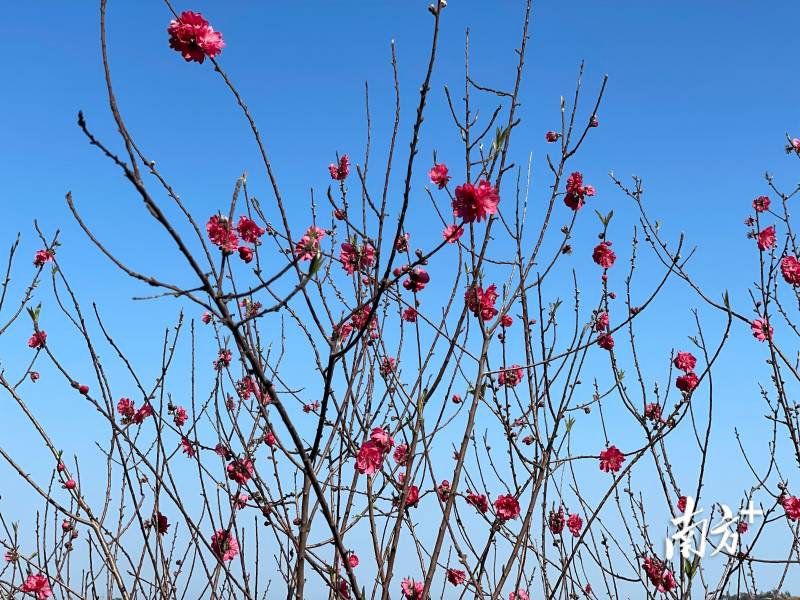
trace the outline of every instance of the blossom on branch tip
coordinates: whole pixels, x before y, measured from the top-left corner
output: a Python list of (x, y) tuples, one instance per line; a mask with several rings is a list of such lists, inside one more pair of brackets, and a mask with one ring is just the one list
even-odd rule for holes
[(440, 189), (444, 189), (451, 178), (448, 174), (448, 169), (446, 165), (441, 163), (435, 163), (428, 173), (430, 181)]
[(348, 155), (344, 153), (339, 160), (338, 164), (332, 163), (329, 166), (329, 172), (332, 179), (338, 181), (344, 181), (350, 173), (350, 161)]
[(201, 14), (190, 11), (184, 11), (177, 18), (172, 20), (168, 26), (169, 42), (170, 47), (181, 53), (185, 61), (203, 63), (206, 56), (213, 58), (219, 54), (225, 45), (220, 32), (215, 31), (209, 23)]

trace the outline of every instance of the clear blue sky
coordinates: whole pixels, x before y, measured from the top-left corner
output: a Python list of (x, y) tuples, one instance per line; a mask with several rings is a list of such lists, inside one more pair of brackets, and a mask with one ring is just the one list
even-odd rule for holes
[[(586, 91), (595, 92), (604, 73), (610, 77), (600, 122), (578, 165), (598, 190), (596, 207), (616, 210), (616, 235), (625, 240), (635, 222), (633, 207), (614, 191), (605, 173), (644, 176), (650, 213), (661, 219), (670, 235), (682, 231), (699, 250), (694, 269), (715, 297), (728, 287), (739, 309), (748, 311), (746, 292), (756, 261), (742, 224), (752, 198), (766, 192), (762, 174), (768, 169), (785, 188), (796, 181), (797, 168), (782, 151), (786, 131), (800, 136), (800, 114), (796, 25), (800, 20), (800, 4), (788, 1), (614, 2), (549, 0), (535, 3), (527, 70), (521, 90), (522, 121), (512, 147), (518, 163), (533, 152), (536, 195), (546, 194), (543, 131), (557, 128), (559, 96), (571, 96), (579, 62), (586, 58)], [(29, 269), (28, 257), (39, 247), (30, 225), (35, 217), (47, 233), (60, 227), (65, 248), (59, 257), (85, 300), (96, 300), (135, 354), (152, 346), (177, 309), (166, 304), (130, 303), (128, 297), (149, 292), (122, 279), (98, 254), (73, 223), (63, 198), (69, 189), (91, 224), (135, 267), (157, 264), (157, 275), (178, 279), (183, 271), (157, 261), (169, 247), (114, 168), (85, 142), (75, 123), (78, 110), (83, 110), (92, 129), (119, 148), (106, 103), (101, 72), (97, 2), (16, 2), (5, 7), (4, 44), (7, 49), (0, 128), (6, 148), (0, 167), (4, 211), (0, 241), (23, 231), (21, 271)], [(383, 154), (392, 113), (389, 41), (396, 40), (403, 110), (399, 146), (404, 153), (428, 48), (430, 17), (419, 0), (340, 2), (199, 2), (175, 7), (203, 12), (228, 42), (220, 60), (249, 103), (265, 137), (284, 194), (301, 229), (312, 185), (320, 193), (328, 183), (326, 167), (338, 150), (360, 158), (365, 140), (363, 85), (369, 81), (377, 157)], [(210, 65), (185, 64), (167, 45), (165, 28), (171, 16), (159, 1), (110, 1), (109, 46), (115, 85), (128, 128), (202, 219), (228, 203), (236, 176), (248, 169), (255, 194), (269, 199), (258, 157), (243, 120)], [(451, 0), (443, 21), (441, 51), (423, 135), (420, 174), (435, 147), (441, 157), (460, 156), (459, 141), (448, 116), (442, 85), (461, 91), (463, 77), (463, 34), (471, 26), (473, 77), (484, 84), (506, 88), (513, 79), (513, 50), (519, 39), (522, 1)], [(738, 331), (720, 368), (718, 395), (723, 404), (718, 423), (726, 432), (763, 414), (755, 377), (737, 380), (753, 362), (764, 363), (747, 331)], [(644, 331), (657, 340), (667, 320), (683, 336), (693, 333), (689, 308), (700, 305), (682, 286), (672, 286), (659, 306), (665, 319)], [(710, 474), (709, 488), (719, 485), (719, 501), (735, 502), (747, 479), (728, 485), (721, 465)], [(2, 339), (3, 361), (15, 365), (8, 352), (24, 345), (28, 323)], [(0, 434), (22, 445), (12, 416)], [(735, 450), (729, 435), (716, 456), (724, 457)], [(665, 340), (659, 357), (686, 338)], [(42, 387), (38, 393), (64, 394), (62, 387)], [(52, 321), (47, 327), (57, 345), (59, 325)], [(69, 417), (54, 412), (49, 418), (69, 423)]]

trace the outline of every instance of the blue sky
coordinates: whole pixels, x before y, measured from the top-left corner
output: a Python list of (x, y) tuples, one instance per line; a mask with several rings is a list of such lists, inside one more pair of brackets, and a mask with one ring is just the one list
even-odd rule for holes
[[(800, 7), (796, 2), (612, 2), (551, 0), (536, 3), (526, 73), (521, 90), (522, 120), (512, 146), (518, 163), (533, 153), (535, 199), (546, 194), (543, 132), (558, 127), (559, 97), (572, 95), (579, 62), (586, 59), (586, 93), (595, 93), (604, 74), (610, 75), (600, 121), (577, 165), (599, 192), (592, 204), (604, 212), (614, 208), (616, 233), (624, 241), (636, 221), (632, 206), (613, 189), (606, 172), (644, 177), (650, 214), (662, 220), (669, 235), (684, 231), (690, 244), (699, 247), (693, 270), (716, 298), (727, 288), (743, 313), (749, 310), (746, 293), (757, 260), (742, 224), (752, 198), (766, 192), (762, 174), (768, 169), (787, 188), (796, 181), (796, 164), (782, 152), (785, 132), (800, 133), (795, 35), (789, 26), (798, 22)], [(14, 3), (5, 9), (6, 84), (0, 122), (6, 149), (0, 167), (4, 212), (1, 241), (23, 232), (21, 271), (28, 269), (28, 256), (40, 246), (31, 227), (36, 218), (46, 233), (60, 228), (64, 248), (59, 257), (84, 299), (96, 301), (132, 351), (144, 355), (178, 310), (166, 303), (130, 303), (128, 297), (149, 292), (119, 276), (84, 238), (69, 216), (63, 196), (71, 189), (79, 209), (121, 256), (143, 271), (151, 264), (163, 277), (179, 279), (186, 272), (162, 258), (170, 248), (119, 175), (83, 138), (74, 122), (80, 109), (96, 132), (120, 150), (106, 103), (101, 71), (96, 2), (73, 3)], [(404, 154), (427, 54), (430, 20), (423, 1), (397, 2), (199, 2), (175, 8), (202, 11), (227, 40), (220, 61), (247, 100), (261, 128), (297, 229), (304, 227), (311, 186), (319, 195), (328, 183), (326, 167), (337, 151), (362, 156), (365, 137), (363, 81), (369, 81), (376, 165), (382, 161), (392, 116), (390, 40), (396, 40), (402, 108), (399, 148)], [(186, 64), (167, 47), (165, 28), (171, 16), (161, 3), (111, 1), (109, 12), (109, 48), (116, 92), (129, 129), (201, 218), (227, 204), (236, 176), (247, 169), (255, 195), (270, 199), (258, 157), (243, 120), (210, 65)], [(422, 138), (420, 175), (435, 148), (441, 158), (460, 156), (459, 140), (447, 112), (442, 86), (462, 90), (464, 28), (471, 27), (471, 73), (486, 86), (509, 87), (513, 77), (513, 52), (520, 34), (521, 2), (451, 0), (443, 21), (441, 50)], [(755, 374), (741, 383), (741, 373), (764, 362), (747, 331), (736, 331), (718, 375), (719, 427), (727, 432), (762, 415)], [(683, 337), (664, 341), (664, 352), (693, 333), (690, 308), (700, 305), (684, 286), (673, 285), (657, 306), (663, 320), (643, 326), (646, 339), (661, 340), (666, 322)], [(746, 483), (729, 484), (726, 472), (711, 470), (709, 488), (733, 500)], [(27, 322), (3, 340), (3, 359), (27, 337)], [(0, 434), (22, 445), (13, 417), (0, 427)], [(730, 435), (716, 451), (721, 458), (735, 450)], [(77, 418), (46, 409), (55, 424)], [(58, 345), (60, 326), (53, 321), (47, 328)], [(590, 237), (596, 224), (578, 230)]]

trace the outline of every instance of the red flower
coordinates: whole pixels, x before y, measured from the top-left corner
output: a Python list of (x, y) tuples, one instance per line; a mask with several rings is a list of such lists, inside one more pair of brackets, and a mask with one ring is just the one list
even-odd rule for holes
[(213, 58), (220, 53), (225, 45), (220, 32), (216, 32), (201, 14), (185, 10), (177, 19), (173, 19), (168, 26), (169, 40), (170, 47), (181, 53), (185, 61), (194, 61), (202, 64), (206, 56)]
[(487, 512), (489, 507), (487, 499), (485, 495), (479, 495), (472, 492), (468, 491), (466, 497), (467, 503), (475, 507), (479, 512), (483, 514)]
[(413, 292), (421, 292), (430, 280), (429, 274), (423, 269), (419, 267), (416, 267), (408, 271), (408, 277), (403, 282), (403, 287), (407, 290)]
[(246, 216), (241, 216), (236, 228), (239, 235), (243, 241), (255, 244), (259, 242), (259, 238), (265, 233), (264, 229), (259, 227), (254, 221)]
[(758, 212), (764, 212), (768, 210), (771, 202), (769, 196), (760, 196), (753, 200), (752, 207)]
[(571, 514), (567, 521), (567, 527), (574, 537), (579, 537), (583, 522), (579, 515), (575, 514)]
[(211, 550), (221, 561), (229, 561), (239, 554), (239, 547), (237, 541), (230, 532), (220, 529), (213, 534), (211, 538)]
[(242, 485), (243, 485), (251, 478), (254, 472), (254, 467), (252, 461), (247, 458), (235, 460), (228, 464), (227, 469), (228, 478)]
[(547, 131), (545, 135), (545, 138), (548, 143), (552, 143), (557, 141), (560, 137), (560, 134), (554, 131)]
[(676, 387), (683, 392), (688, 393), (692, 391), (696, 388), (699, 383), (699, 380), (696, 374), (692, 372), (685, 375), (681, 376), (676, 379)]
[(28, 347), (34, 349), (42, 349), (45, 345), (47, 335), (45, 331), (41, 330), (33, 333), (27, 342)]
[(499, 197), (497, 190), (485, 180), (481, 180), (477, 187), (469, 183), (458, 186), (455, 191), (455, 198), (452, 202), (454, 215), (469, 223), (482, 220), (496, 213)]
[(410, 578), (402, 579), (401, 586), (401, 591), (406, 600), (422, 600), (422, 596), (424, 589), (424, 584), (421, 582), (416, 582)]
[(757, 246), (762, 251), (766, 250), (775, 246), (776, 242), (776, 232), (774, 226), (769, 226), (758, 233), (757, 240)]
[(409, 486), (405, 504), (406, 507), (416, 507), (419, 501), (419, 490), (418, 486), (412, 485)]
[(443, 237), (447, 242), (451, 244), (455, 244), (459, 238), (463, 235), (464, 231), (463, 227), (454, 224), (452, 225), (448, 225), (443, 232)]
[(45, 600), (53, 595), (48, 581), (47, 577), (41, 574), (30, 574), (20, 588), (21, 592), (33, 595), (39, 600)]
[(447, 569), (447, 578), (448, 582), (455, 586), (461, 585), (465, 581), (466, 577), (466, 573), (462, 570), (452, 569)]
[(677, 502), (677, 507), (679, 511), (684, 512), (686, 511), (687, 503), (687, 497), (685, 496), (680, 496)]
[(672, 591), (677, 585), (671, 571), (667, 569), (662, 561), (654, 557), (646, 557), (643, 562), (643, 567), (647, 576), (651, 583), (657, 587), (659, 592), (666, 593)]
[(386, 378), (391, 374), (395, 372), (396, 368), (396, 359), (392, 357), (384, 357), (380, 366), (379, 367), (379, 371), (382, 377)]
[(351, 568), (356, 568), (359, 564), (359, 560), (358, 556), (354, 553), (351, 552), (348, 557), (348, 562)]
[(597, 332), (602, 332), (607, 330), (609, 326), (609, 317), (608, 313), (604, 311), (598, 314), (595, 321), (594, 326), (594, 330)]
[(522, 368), (518, 365), (513, 365), (510, 367), (506, 368), (500, 372), (498, 379), (500, 384), (509, 387), (514, 387), (520, 383), (523, 377), (523, 373)]
[(266, 434), (265, 439), (265, 443), (270, 447), (274, 446), (276, 442), (276, 438), (273, 432), (271, 431)]
[(749, 526), (747, 522), (743, 521), (737, 524), (737, 533), (742, 534), (746, 533), (748, 530)]
[(676, 368), (687, 373), (691, 371), (695, 368), (697, 362), (695, 357), (689, 352), (678, 352), (675, 357), (673, 363)]
[(439, 497), (442, 502), (446, 502), (449, 496), (451, 490), (450, 486), (449, 481), (443, 480), (437, 488), (437, 493)]
[(612, 445), (609, 448), (601, 452), (599, 457), (600, 459), (600, 470), (604, 472), (618, 472), (620, 469), (622, 464), (626, 459), (616, 446)]
[(598, 346), (604, 349), (609, 351), (613, 349), (615, 343), (612, 335), (608, 333), (605, 333), (599, 336), (598, 336), (597, 340)]
[(157, 512), (155, 520), (156, 527), (159, 534), (166, 534), (170, 526), (167, 517), (159, 512)]
[(297, 242), (294, 253), (300, 260), (305, 261), (311, 260), (319, 254), (319, 242), (326, 234), (325, 230), (315, 226), (310, 226), (303, 237)]
[(340, 257), (339, 259), (348, 275), (352, 275), (357, 271), (363, 271), (370, 267), (374, 264), (375, 256), (375, 251), (372, 245), (368, 243), (362, 246), (357, 246), (350, 243), (346, 242), (341, 244), (340, 251)]
[(238, 247), (238, 237), (236, 233), (232, 228), (230, 223), (226, 217), (218, 215), (213, 215), (206, 224), (206, 228), (209, 239), (212, 243), (220, 248), (223, 252), (230, 253), (237, 251)]
[(239, 256), (242, 261), (246, 263), (250, 263), (253, 259), (254, 255), (252, 250), (246, 246), (240, 246), (238, 249)]
[(480, 317), (484, 321), (488, 321), (495, 317), (499, 312), (493, 307), (499, 296), (496, 290), (496, 286), (493, 284), (484, 291), (482, 287), (474, 285), (467, 288), (465, 295), (465, 300), (468, 308), (476, 317)]
[(591, 115), (589, 123), (589, 127), (595, 128), (594, 127), (599, 127), (599, 120), (595, 117), (597, 116)]
[(401, 316), (404, 321), (412, 323), (416, 323), (418, 316), (418, 312), (413, 308), (409, 307), (403, 311)]
[(785, 510), (788, 519), (792, 520), (796, 520), (800, 519), (800, 499), (794, 496), (790, 496), (784, 498), (781, 503)]
[(89, 390), (89, 386), (84, 384), (82, 384), (78, 386), (79, 393), (80, 393), (84, 395), (88, 394)]
[(339, 160), (338, 165), (333, 163), (328, 166), (331, 178), (338, 181), (344, 181), (350, 173), (350, 163), (348, 154), (344, 154)]
[(181, 428), (185, 424), (188, 419), (188, 415), (184, 407), (177, 407), (174, 412), (173, 418), (176, 426)]
[(756, 319), (751, 322), (751, 328), (753, 335), (758, 341), (762, 342), (768, 339), (772, 339), (773, 333), (773, 329), (766, 320), (760, 319)]
[(395, 247), (396, 251), (400, 253), (404, 253), (408, 251), (408, 245), (410, 234), (408, 233), (403, 233), (395, 242)]
[(188, 458), (192, 458), (196, 455), (196, 451), (192, 443), (189, 439), (184, 436), (181, 439), (180, 446), (182, 451), (186, 454)]
[(122, 417), (122, 423), (128, 423), (132, 421), (135, 414), (135, 405), (130, 399), (122, 397), (118, 402), (117, 407), (117, 411)]
[(430, 179), (433, 184), (437, 185), (439, 189), (443, 189), (447, 184), (451, 178), (448, 174), (448, 169), (446, 165), (437, 163), (430, 170), (428, 174)]
[(215, 370), (220, 371), (230, 365), (232, 358), (232, 354), (230, 350), (226, 349), (221, 349), (218, 354), (218, 358), (213, 361), (213, 366)]
[(372, 475), (381, 468), (384, 456), (383, 446), (374, 440), (370, 439), (363, 444), (358, 453), (356, 459), (356, 468), (359, 473), (368, 475)]
[(408, 445), (404, 443), (397, 446), (394, 452), (393, 457), (396, 462), (400, 465), (402, 465), (406, 463), (408, 456)]
[(64, 488), (69, 490), (73, 490), (77, 487), (77, 483), (72, 479), (68, 479), (64, 484)]
[(616, 254), (610, 249), (611, 243), (610, 241), (605, 241), (594, 248), (592, 257), (594, 262), (605, 269), (611, 268), (616, 260)]
[(585, 199), (588, 195), (590, 197), (595, 195), (595, 191), (594, 187), (590, 185), (584, 186), (582, 173), (576, 171), (569, 176), (566, 183), (566, 193), (564, 197), (564, 203), (570, 208), (575, 211), (580, 210), (585, 203)]
[(51, 251), (46, 249), (36, 251), (35, 256), (33, 263), (35, 267), (40, 267), (44, 265), (44, 264), (53, 260), (53, 255)]
[(520, 506), (518, 501), (513, 495), (501, 495), (495, 500), (494, 505), (498, 517), (504, 521), (516, 519), (520, 514)]
[(548, 517), (548, 527), (554, 535), (560, 535), (564, 529), (565, 521), (565, 514), (563, 508), (559, 508), (559, 511), (551, 510)]
[(793, 286), (800, 286), (800, 262), (795, 256), (792, 255), (782, 258), (780, 266), (782, 274), (786, 282)]
[(644, 417), (652, 421), (661, 421), (661, 406), (656, 402), (652, 402), (644, 407)]
[(384, 453), (388, 453), (394, 445), (394, 440), (382, 427), (378, 427), (373, 429), (370, 435), (370, 439), (379, 445)]
[(513, 319), (510, 315), (506, 314), (501, 319), (500, 323), (503, 328), (505, 328), (510, 327), (513, 323)]

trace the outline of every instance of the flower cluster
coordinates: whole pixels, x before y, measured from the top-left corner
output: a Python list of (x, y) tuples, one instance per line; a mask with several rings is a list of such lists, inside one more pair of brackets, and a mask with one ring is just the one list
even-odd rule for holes
[(117, 408), (117, 412), (121, 415), (123, 424), (127, 425), (132, 423), (137, 424), (141, 424), (145, 419), (153, 414), (152, 406), (147, 402), (144, 404), (137, 410), (133, 401), (128, 398), (123, 397), (118, 401)]
[(342, 182), (346, 179), (350, 171), (350, 162), (348, 154), (344, 154), (339, 160), (338, 163), (332, 163), (328, 166), (331, 179)]
[(356, 272), (363, 272), (374, 265), (375, 257), (375, 248), (368, 242), (362, 245), (356, 243), (344, 242), (340, 248), (340, 261), (344, 269), (348, 275), (352, 275)]
[(375, 428), (371, 433), (370, 439), (365, 442), (361, 447), (356, 457), (356, 469), (361, 474), (372, 475), (378, 471), (382, 466), (384, 458), (391, 450), (394, 445), (394, 439), (382, 428)]
[(676, 379), (676, 387), (681, 391), (685, 393), (689, 393), (693, 391), (699, 383), (699, 379), (693, 371), (697, 362), (695, 357), (690, 352), (678, 352), (675, 357), (673, 363), (676, 368), (686, 373)]
[(582, 173), (575, 171), (568, 177), (566, 185), (566, 192), (564, 198), (564, 203), (571, 209), (575, 211), (579, 210), (584, 206), (586, 197), (590, 197), (595, 195), (595, 188), (590, 185), (584, 185)]
[(484, 291), (481, 286), (475, 285), (468, 287), (465, 293), (465, 301), (468, 308), (475, 316), (480, 318), (484, 321), (488, 321), (495, 317), (498, 313), (497, 309), (494, 306), (499, 296), (496, 289), (496, 285), (492, 284)]
[(663, 593), (667, 593), (673, 590), (677, 585), (672, 572), (667, 568), (663, 562), (655, 557), (652, 556), (644, 558), (643, 567), (648, 578), (653, 585), (657, 587), (658, 591)]
[(241, 485), (246, 484), (249, 479), (253, 476), (254, 470), (253, 462), (248, 458), (244, 458), (231, 461), (226, 468), (228, 478), (233, 481)]

